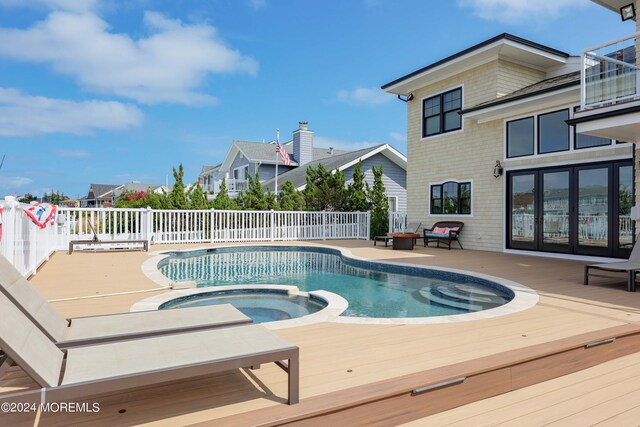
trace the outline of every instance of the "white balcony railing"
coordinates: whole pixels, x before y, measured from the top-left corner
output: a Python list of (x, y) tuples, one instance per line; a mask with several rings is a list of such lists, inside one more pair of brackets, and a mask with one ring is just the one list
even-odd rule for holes
[(582, 55), (581, 92), (581, 110), (585, 110), (635, 99), (640, 98), (639, 68), (636, 64), (636, 40), (640, 41), (640, 32), (635, 34), (585, 50)]
[[(225, 181), (228, 193), (237, 193), (248, 189), (248, 180), (234, 179), (232, 178)], [(219, 181), (214, 181), (212, 190), (215, 194), (219, 194), (221, 183), (222, 185), (222, 180), (217, 180)]]

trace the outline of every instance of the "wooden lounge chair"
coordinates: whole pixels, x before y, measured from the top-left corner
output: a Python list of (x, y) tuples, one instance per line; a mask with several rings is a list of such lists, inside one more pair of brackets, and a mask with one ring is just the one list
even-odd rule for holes
[[(406, 228), (399, 233), (405, 234), (417, 234), (419, 229), (423, 222), (414, 222), (408, 224)], [(374, 247), (378, 241), (384, 241), (386, 248), (388, 244), (393, 238), (390, 234), (383, 236), (375, 236), (373, 240), (374, 240)], [(415, 245), (415, 239), (414, 242)]]
[(65, 319), (55, 309), (4, 257), (0, 255), (0, 291), (17, 307), (50, 339), (60, 347), (68, 347), (83, 344), (134, 338), (148, 336), (250, 323), (251, 319), (229, 304), (213, 306), (195, 307), (167, 310), (127, 313)]
[(127, 391), (134, 388), (194, 378), (203, 375), (274, 362), (288, 373), (288, 402), (293, 405), (299, 401), (299, 349), (260, 325), (244, 325), (228, 328), (197, 331), (76, 347), (64, 350), (55, 346), (47, 336), (0, 292), (0, 311), (3, 319), (0, 323), (0, 345), (6, 354), (0, 359), (0, 373), (10, 364), (15, 363), (43, 388), (0, 395), (0, 402), (32, 402), (71, 401), (99, 394)]
[(610, 263), (596, 264), (585, 265), (584, 272), (584, 285), (589, 285), (589, 276), (605, 278), (613, 278), (610, 276), (594, 274), (589, 270), (598, 270), (614, 272), (622, 272), (627, 273), (627, 290), (630, 292), (636, 292), (636, 277), (639, 270), (640, 272), (640, 245), (636, 242), (627, 261), (614, 262)]
[[(459, 239), (462, 230), (464, 226), (464, 223), (460, 221), (441, 221), (435, 223), (432, 228), (425, 228), (423, 232), (424, 242), (424, 246), (427, 247), (430, 242), (437, 242), (437, 247), (440, 247), (440, 243), (446, 244), (450, 251), (452, 242), (456, 241), (462, 250), (463, 248)], [(450, 232), (441, 234), (439, 233), (434, 233), (435, 227), (444, 228), (448, 228)]]

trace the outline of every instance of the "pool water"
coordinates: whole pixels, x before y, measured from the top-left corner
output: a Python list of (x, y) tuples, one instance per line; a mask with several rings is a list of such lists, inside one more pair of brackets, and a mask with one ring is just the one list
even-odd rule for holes
[(428, 317), (467, 313), (493, 308), (507, 303), (515, 296), (510, 289), (484, 279), (457, 273), (365, 261), (343, 257), (338, 251), (324, 248), (269, 246), (250, 246), (246, 247), (229, 247), (190, 252), (174, 253), (159, 264), (160, 271), (174, 281), (193, 280), (201, 287), (246, 284), (275, 284), (296, 286), (302, 291), (325, 290), (339, 295), (348, 300), (349, 306), (342, 316), (386, 318)]
[(292, 319), (315, 313), (324, 308), (327, 304), (312, 298), (295, 295), (290, 295), (285, 291), (251, 290), (231, 290), (197, 294), (171, 301), (161, 305), (159, 309), (202, 306), (206, 305), (231, 304), (247, 316), (253, 319), (254, 323), (259, 323)]

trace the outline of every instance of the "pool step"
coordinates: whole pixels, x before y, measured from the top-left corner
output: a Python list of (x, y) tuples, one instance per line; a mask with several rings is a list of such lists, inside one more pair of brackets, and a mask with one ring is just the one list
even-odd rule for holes
[(419, 292), (421, 296), (431, 303), (456, 310), (461, 310), (466, 312), (473, 311), (478, 311), (504, 304), (504, 298), (498, 295), (494, 294), (489, 290), (479, 289), (476, 287), (462, 284), (453, 286), (440, 284), (434, 284), (423, 287)]

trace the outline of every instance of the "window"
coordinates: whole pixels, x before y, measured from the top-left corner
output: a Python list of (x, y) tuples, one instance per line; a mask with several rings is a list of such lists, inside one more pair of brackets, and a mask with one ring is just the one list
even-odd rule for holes
[(471, 215), (471, 182), (465, 182), (460, 183), (456, 182), (445, 182), (444, 184), (431, 185), (431, 214), (434, 215), (442, 214), (447, 215)]
[(507, 157), (509, 158), (530, 155), (534, 154), (534, 117), (528, 117), (521, 119), (507, 122)]
[(448, 132), (461, 129), (462, 125), (462, 119), (459, 113), (462, 108), (462, 88), (458, 88), (429, 98), (423, 100), (423, 137), (426, 137)]
[(566, 122), (569, 118), (569, 109), (543, 114), (538, 116), (538, 153), (540, 154), (563, 151), (569, 150), (569, 126)]
[(389, 212), (396, 212), (397, 210), (397, 196), (388, 196), (388, 202)]
[(611, 145), (612, 141), (611, 139), (607, 139), (589, 135), (576, 133), (574, 128), (575, 145), (575, 149), (589, 148), (593, 147)]

